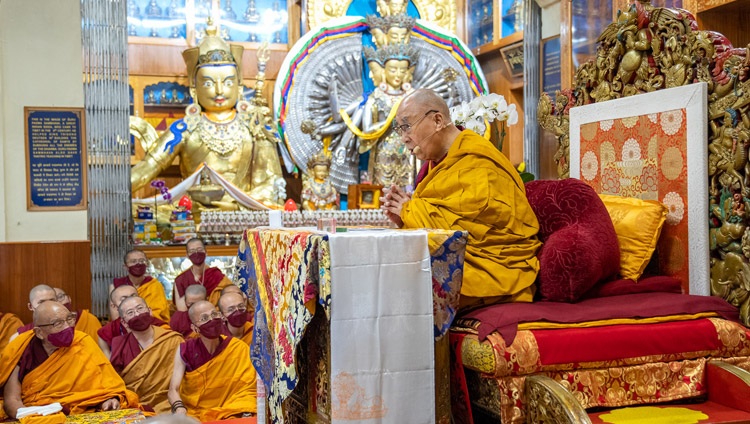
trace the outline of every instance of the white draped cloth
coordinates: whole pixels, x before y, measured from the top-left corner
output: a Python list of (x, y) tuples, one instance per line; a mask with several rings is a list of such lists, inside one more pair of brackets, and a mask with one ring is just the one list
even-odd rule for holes
[(435, 422), (433, 295), (431, 275), (431, 262), (426, 231), (369, 230), (330, 234), (331, 303), (330, 332), (331, 405), (332, 423), (397, 423), (426, 424)]
[(155, 204), (159, 205), (178, 201), (183, 195), (187, 194), (187, 190), (200, 182), (200, 175), (205, 166), (209, 172), (212, 183), (220, 185), (225, 189), (228, 194), (244, 207), (255, 210), (270, 210), (270, 208), (259, 201), (249, 196), (230, 182), (225, 179), (218, 173), (204, 163), (191, 175), (186, 178), (180, 183), (170, 189), (169, 192), (172, 197), (170, 200), (165, 200), (163, 194), (158, 195), (143, 199), (137, 198), (132, 199), (133, 204), (150, 206)]

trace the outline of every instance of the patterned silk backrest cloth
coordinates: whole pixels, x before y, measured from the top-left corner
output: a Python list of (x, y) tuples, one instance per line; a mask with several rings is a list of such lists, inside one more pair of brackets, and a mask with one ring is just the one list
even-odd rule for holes
[(570, 111), (570, 176), (584, 181), (599, 193), (659, 201), (668, 208), (668, 215), (657, 246), (660, 274), (676, 277), (683, 282), (683, 289), (692, 294), (709, 295), (708, 228), (707, 128), (707, 91), (705, 82), (573, 108)]

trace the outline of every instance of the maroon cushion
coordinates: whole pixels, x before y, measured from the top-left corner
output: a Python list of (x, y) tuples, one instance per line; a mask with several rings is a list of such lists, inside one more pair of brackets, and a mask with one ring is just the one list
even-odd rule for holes
[(584, 299), (617, 296), (629, 294), (662, 292), (671, 293), (683, 293), (681, 280), (673, 277), (665, 276), (643, 276), (638, 282), (628, 279), (617, 279), (604, 282), (600, 284), (596, 285), (583, 296)]
[(595, 191), (589, 186), (577, 179), (543, 180), (533, 181), (526, 184), (527, 197), (538, 219), (540, 226), (539, 236), (543, 244), (538, 253), (540, 268), (538, 280), (538, 292), (543, 300), (562, 302), (575, 302), (586, 292), (599, 282), (610, 278), (619, 272), (620, 264), (620, 255), (617, 237), (610, 217), (603, 203)]

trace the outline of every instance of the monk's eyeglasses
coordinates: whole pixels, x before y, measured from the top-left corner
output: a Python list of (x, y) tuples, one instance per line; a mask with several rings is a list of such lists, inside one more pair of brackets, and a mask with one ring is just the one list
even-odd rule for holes
[(201, 252), (205, 252), (206, 251), (204, 247), (199, 247), (201, 248), (198, 248), (187, 250), (188, 255), (195, 253)]
[[(401, 125), (397, 125), (393, 125), (393, 129), (400, 137), (404, 134), (409, 132), (412, 128), (416, 127), (422, 120), (432, 113), (436, 113), (439, 111), (434, 109), (428, 111), (420, 118), (413, 124), (406, 123)], [(394, 124), (397, 122), (394, 119)]]
[(65, 299), (65, 298), (69, 296), (65, 293), (61, 293), (61, 294), (56, 295), (56, 299), (57, 301), (61, 301)]
[(195, 323), (198, 327), (199, 326), (208, 321), (212, 319), (218, 318), (222, 318), (224, 316), (218, 311), (214, 311), (209, 315), (210, 314), (205, 314), (201, 315), (199, 320)]
[(124, 316), (128, 318), (131, 318), (137, 315), (139, 315), (148, 311), (148, 307), (146, 306), (140, 305), (124, 312)]
[(247, 306), (243, 303), (244, 304), (240, 304), (233, 306), (231, 306), (227, 308), (227, 314), (231, 314), (236, 311), (246, 312), (247, 310)]
[(51, 326), (55, 329), (62, 329), (66, 323), (71, 327), (76, 324), (77, 314), (75, 313), (70, 313), (65, 319), (55, 320), (48, 324), (44, 324), (36, 325), (36, 327), (42, 328)]
[(145, 264), (147, 265), (148, 263), (148, 259), (144, 259), (138, 259), (130, 261), (127, 262), (128, 265)]

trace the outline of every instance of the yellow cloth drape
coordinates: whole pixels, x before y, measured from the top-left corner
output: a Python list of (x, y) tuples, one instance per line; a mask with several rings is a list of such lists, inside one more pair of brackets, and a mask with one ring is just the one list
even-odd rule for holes
[(10, 313), (2, 313), (0, 316), (0, 352), (2, 352), (5, 347), (9, 342), (11, 336), (17, 332), (18, 328), (24, 325), (20, 318), (14, 314)]
[(186, 372), (180, 387), (180, 396), (190, 415), (198, 419), (202, 422), (215, 421), (235, 417), (243, 413), (256, 412), (256, 373), (250, 361), (250, 350), (247, 344), (236, 338), (231, 338), (227, 347), (218, 355), (196, 370)]
[[(22, 402), (26, 406), (38, 406), (58, 402), (69, 409), (71, 414), (78, 414), (93, 410), (106, 400), (117, 397), (122, 408), (138, 407), (138, 396), (126, 388), (125, 384), (91, 337), (81, 331), (76, 331), (70, 347), (57, 349), (40, 365), (25, 376), (21, 385)], [(18, 336), (0, 355), (0, 386), (4, 385), (30, 342), (35, 336), (35, 331), (28, 331)]]
[(382, 126), (377, 130), (371, 133), (364, 133), (355, 125), (344, 109), (339, 109), (339, 115), (352, 133), (359, 138), (367, 141), (379, 139), (389, 129), (396, 114), (399, 106), (402, 99), (400, 99), (395, 102)]
[(87, 334), (94, 340), (98, 340), (98, 330), (102, 327), (100, 322), (97, 317), (90, 313), (87, 309), (82, 310), (75, 327), (75, 331), (80, 331)]
[(536, 236), (540, 228), (537, 219), (527, 200), (524, 186), (517, 171), (513, 168), (509, 160), (484, 138), (470, 131), (463, 131), (455, 140), (444, 159), (430, 171), (418, 185), (411, 200), (404, 204), (401, 215), (405, 228), (432, 228), (468, 231), (469, 235), (465, 258), (462, 296), (483, 297), (507, 296), (515, 301), (532, 301), (534, 290), (533, 285), (540, 266), (535, 254), (541, 245)]
[(252, 342), (253, 328), (253, 323), (251, 322), (246, 322), (243, 328), (243, 335), (239, 338), (244, 342), (249, 346), (250, 346)]
[(216, 288), (212, 291), (207, 300), (214, 304), (214, 305), (218, 306), (218, 303), (221, 296), (221, 291), (226, 287), (233, 284), (231, 280), (230, 281), (225, 275), (222, 280), (221, 280)]
[(138, 294), (141, 298), (143, 298), (151, 310), (154, 317), (168, 323), (170, 319), (170, 311), (168, 302), (162, 284), (156, 279), (154, 278), (146, 282), (137, 288)]
[(123, 369), (121, 375), (127, 388), (138, 395), (142, 404), (151, 406), (157, 413), (164, 413), (170, 411), (170, 406), (167, 395), (173, 370), (175, 353), (183, 339), (179, 333), (159, 327), (154, 326), (154, 342), (144, 350)]

